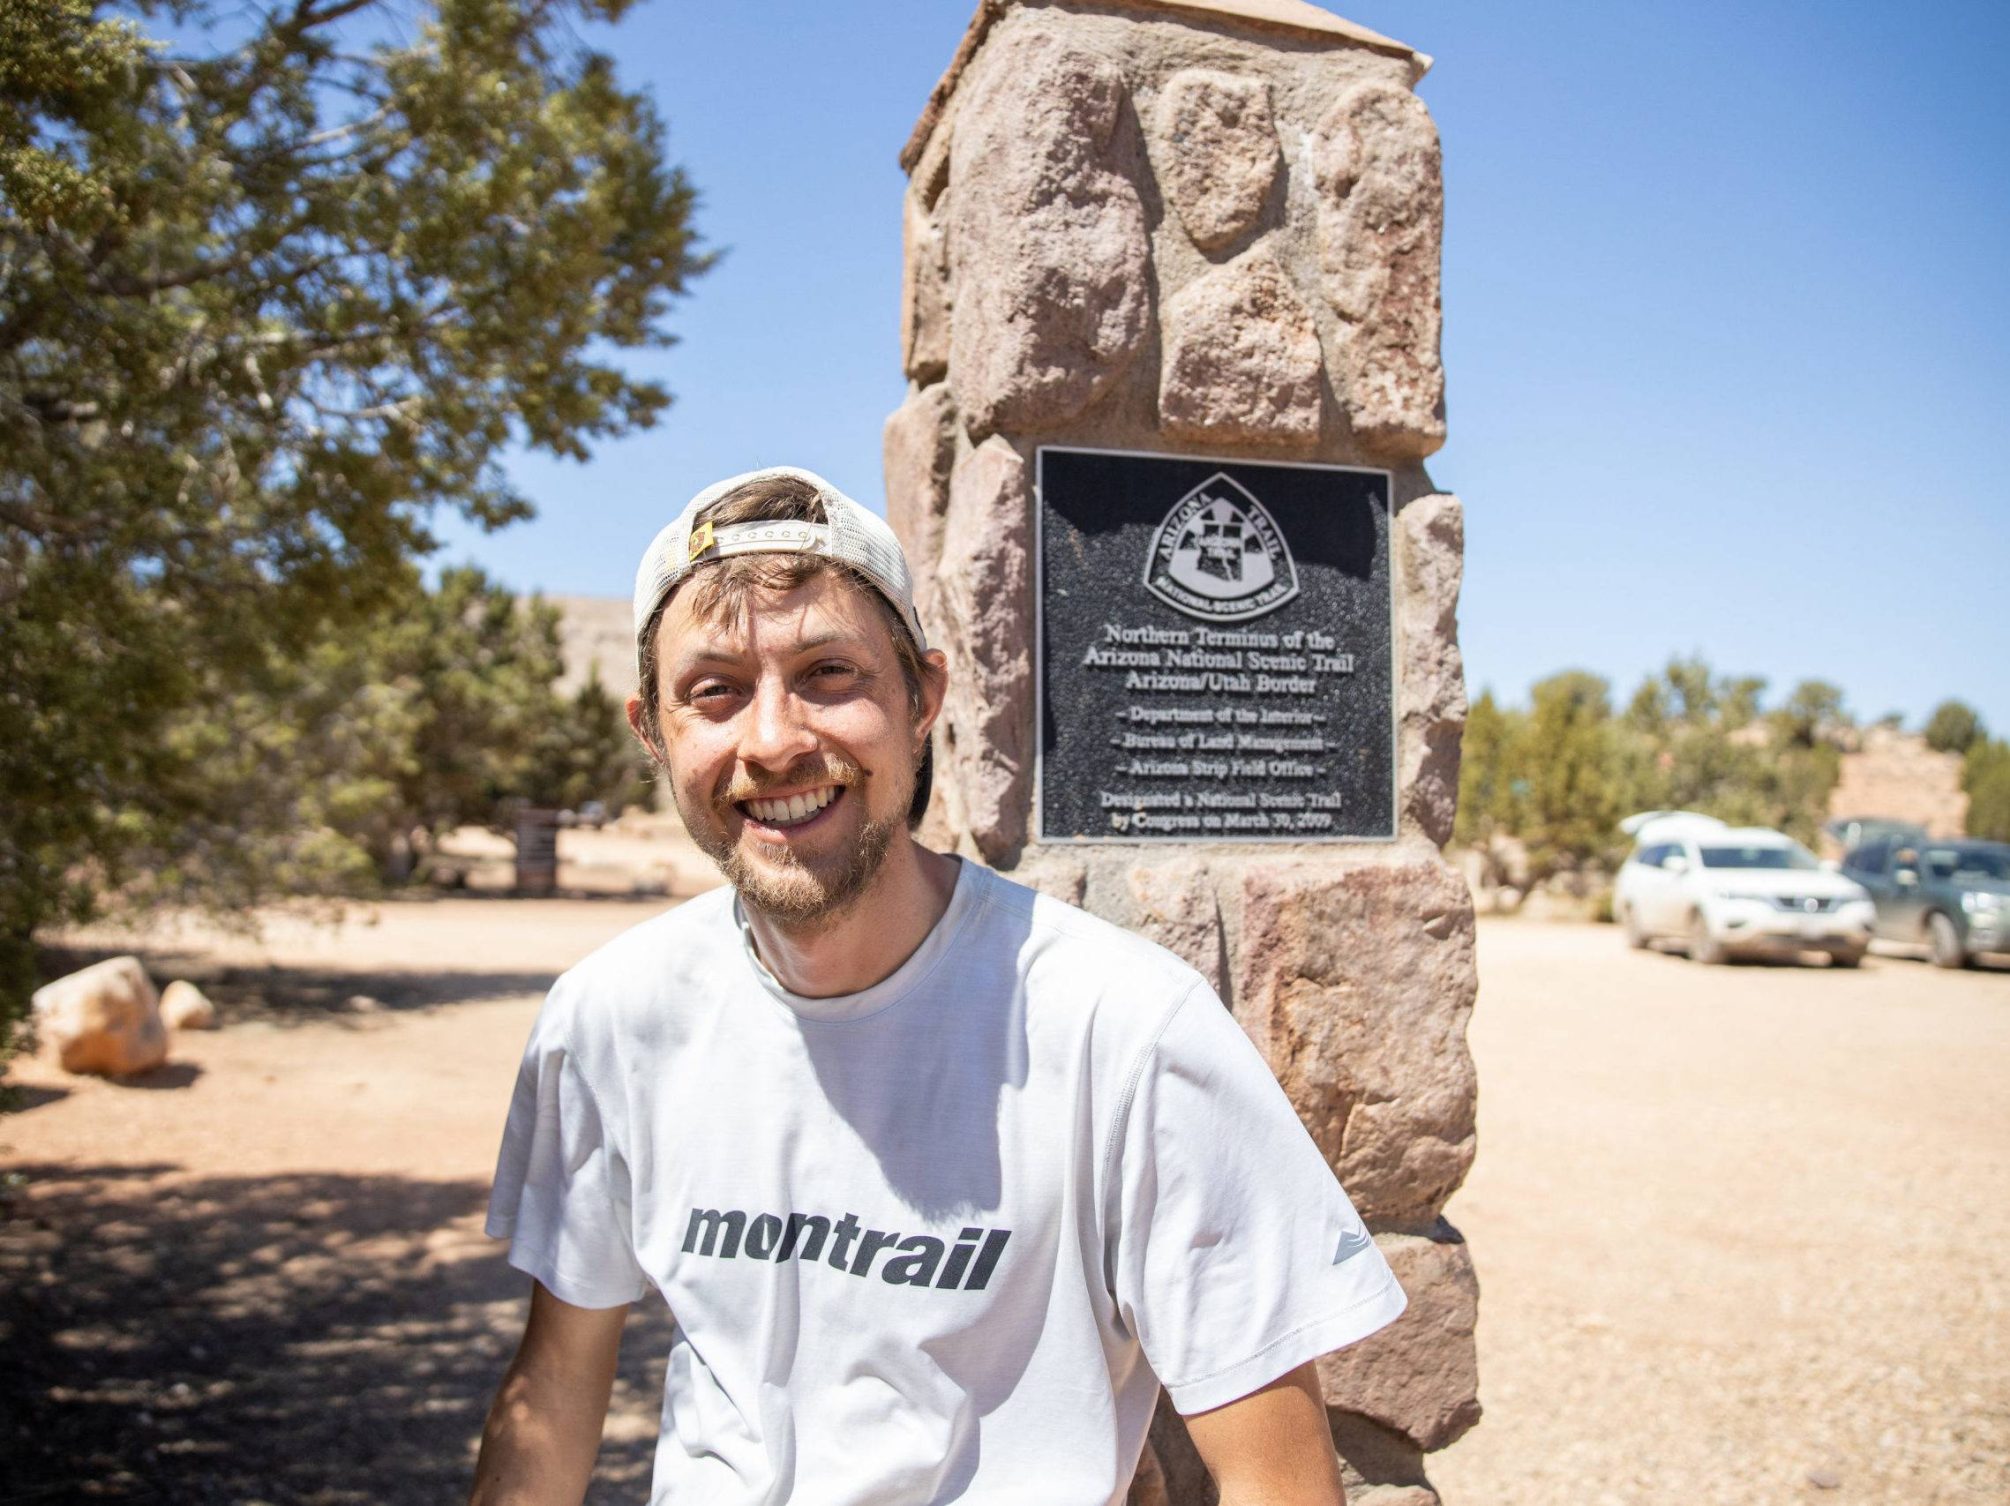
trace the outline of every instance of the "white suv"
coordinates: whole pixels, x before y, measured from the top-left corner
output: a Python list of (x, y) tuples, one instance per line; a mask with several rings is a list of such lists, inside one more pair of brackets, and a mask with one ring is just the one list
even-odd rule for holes
[(1857, 967), (1868, 947), (1875, 920), (1875, 907), (1864, 887), (1827, 869), (1797, 841), (1767, 828), (1732, 828), (1714, 818), (1684, 812), (1650, 812), (1621, 824), (1638, 844), (1616, 877), (1613, 911), (1632, 945), (1643, 948), (1662, 938), (1680, 939), (1692, 959), (1709, 963), (1725, 961), (1735, 953), (1787, 954), (1820, 949), (1841, 967)]

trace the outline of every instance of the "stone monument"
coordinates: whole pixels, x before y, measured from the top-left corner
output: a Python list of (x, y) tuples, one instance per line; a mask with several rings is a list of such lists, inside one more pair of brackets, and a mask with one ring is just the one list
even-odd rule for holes
[[(1465, 700), (1455, 623), (1464, 541), (1460, 502), (1436, 491), (1422, 464), (1445, 436), (1439, 342), (1440, 152), (1432, 119), (1413, 91), (1429, 58), (1298, 0), (984, 0), (907, 146), (901, 346), (910, 392), (885, 427), (888, 511), (914, 562), (925, 624), (955, 665), (925, 837), (1162, 941), (1205, 973), (1266, 1057), (1371, 1226), (1412, 1300), (1398, 1324), (1320, 1366), (1336, 1444), (1355, 1506), (1427, 1506), (1424, 1459), (1477, 1421), (1473, 1261), (1441, 1211), (1474, 1157), (1475, 1079), (1464, 1036), (1476, 989), (1471, 899), (1440, 851), (1452, 828)], [(1133, 1498), (1200, 1506), (1214, 1495), (1177, 1417), (1163, 1404)]]

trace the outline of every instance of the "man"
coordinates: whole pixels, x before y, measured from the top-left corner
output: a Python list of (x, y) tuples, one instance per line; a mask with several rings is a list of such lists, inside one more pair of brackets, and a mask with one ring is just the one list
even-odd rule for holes
[(1343, 1496), (1311, 1360), (1388, 1324), (1405, 1305), (1400, 1288), (1256, 1051), (1197, 972), (1153, 944), (914, 840), (950, 667), (925, 642), (905, 561), (887, 525), (810, 473), (782, 468), (734, 478), (700, 493), (644, 555), (634, 605), (642, 685), (627, 709), (693, 836), (730, 881), (612, 941), (558, 981), (536, 1023), (510, 1110), (487, 1226), (534, 1281), (528, 1328), (488, 1417), (472, 1500), (480, 1504), (580, 1501), (598, 1448), (626, 1306), (655, 1287), (676, 1319), (651, 1498), (658, 1503), (914, 1506), (952, 1500), (1094, 1506), (1124, 1500), (1163, 1383), (1228, 1506), (1335, 1506)]

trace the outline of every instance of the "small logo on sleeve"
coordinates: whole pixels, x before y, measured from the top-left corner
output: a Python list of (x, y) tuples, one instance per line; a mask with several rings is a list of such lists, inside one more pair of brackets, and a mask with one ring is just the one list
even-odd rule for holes
[(1373, 1246), (1373, 1241), (1363, 1226), (1355, 1224), (1343, 1229), (1331, 1263), (1338, 1266)]
[(682, 1253), (726, 1259), (746, 1258), (779, 1263), (793, 1259), (823, 1263), (856, 1277), (869, 1278), (883, 1255), (877, 1274), (885, 1284), (972, 1291), (985, 1289), (997, 1267), (1012, 1231), (964, 1227), (954, 1242), (928, 1234), (906, 1235), (862, 1227), (853, 1213), (837, 1218), (799, 1213), (749, 1215), (740, 1210), (692, 1209)]

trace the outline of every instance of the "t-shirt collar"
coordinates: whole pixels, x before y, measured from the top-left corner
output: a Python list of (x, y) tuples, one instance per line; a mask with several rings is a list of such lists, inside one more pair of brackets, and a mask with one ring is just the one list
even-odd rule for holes
[(739, 934), (742, 955), (764, 990), (802, 1019), (823, 1022), (843, 1022), (861, 1019), (894, 1006), (926, 979), (940, 960), (952, 950), (959, 934), (979, 907), (983, 871), (978, 864), (957, 857), (959, 871), (947, 908), (921, 943), (895, 971), (869, 988), (852, 994), (813, 998), (792, 992), (778, 981), (760, 958), (746, 913), (737, 895), (732, 900), (732, 912)]

